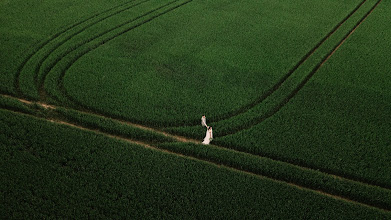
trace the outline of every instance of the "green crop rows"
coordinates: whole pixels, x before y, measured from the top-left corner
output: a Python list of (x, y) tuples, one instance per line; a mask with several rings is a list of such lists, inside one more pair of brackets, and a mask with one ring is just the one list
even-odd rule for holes
[[(203, 219), (391, 219), (391, 72), (389, 65), (391, 30), (391, 2), (385, 0), (305, 1), (151, 0), (28, 1), (0, 1), (0, 180), (0, 219), (60, 218)], [(200, 118), (205, 113), (209, 125), (213, 126), (214, 138), (210, 145), (201, 145), (206, 130), (200, 124)]]

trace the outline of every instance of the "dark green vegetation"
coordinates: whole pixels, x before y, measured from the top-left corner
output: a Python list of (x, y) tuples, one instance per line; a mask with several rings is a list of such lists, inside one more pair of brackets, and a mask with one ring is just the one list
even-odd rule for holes
[(391, 141), (390, 137), (391, 125), (391, 94), (389, 89), (391, 85), (390, 70), (385, 63), (384, 56), (385, 50), (391, 52), (390, 48), (385, 49), (382, 41), (391, 36), (391, 31), (383, 29), (387, 26), (381, 25), (385, 15), (390, 12), (388, 3), (381, 3), (378, 8), (324, 65), (301, 91), (278, 113), (263, 123), (231, 136), (223, 137), (218, 144), (235, 147), (239, 145), (242, 149), (256, 154), (260, 153), (312, 167), (385, 187), (391, 189), (391, 173), (389, 169), (391, 158)]
[[(208, 1), (192, 1), (190, 6), (183, 7), (129, 32), (82, 57), (68, 71), (64, 79), (65, 88), (70, 96), (85, 105), (104, 113), (126, 118), (141, 123), (156, 126), (199, 124), (199, 115), (204, 113), (211, 118), (226, 117), (237, 111), (243, 106), (255, 100), (274, 84), (290, 69), (341, 20), (360, 2), (350, 1), (341, 5), (331, 1), (321, 4), (317, 10), (310, 10), (314, 5), (307, 2), (298, 3), (269, 3), (267, 8), (263, 1), (253, 1), (247, 4), (225, 0), (216, 2)], [(306, 12), (306, 16), (299, 17), (295, 15)]]
[[(388, 59), (391, 49), (387, 44), (391, 36), (391, 27), (387, 19), (391, 9), (391, 2), (378, 0), (320, 1), (216, 1), (194, 0), (76, 1), (33, 1), (4, 1), (0, 3), (0, 70), (0, 112), (1, 163), (0, 178), (6, 180), (0, 185), (2, 217), (77, 217), (194, 218), (219, 217), (288, 218), (361, 219), (390, 218), (391, 202), (391, 135), (391, 80)], [(207, 115), (209, 125), (214, 127), (214, 145), (199, 145), (206, 131), (198, 124), (202, 113)]]
[(240, 218), (244, 216), (251, 218), (321, 218), (325, 219), (346, 218), (362, 219), (385, 218), (390, 215), (353, 204), (337, 200), (281, 183), (233, 171), (206, 163), (148, 149), (103, 136), (94, 132), (84, 131), (5, 111), (0, 109), (0, 121), (3, 131), (0, 136), (0, 173), (2, 181), (0, 186), (1, 198), (0, 202), (1, 218), (46, 218), (50, 217), (65, 218), (143, 218), (195, 218), (202, 219), (218, 216), (222, 218)]

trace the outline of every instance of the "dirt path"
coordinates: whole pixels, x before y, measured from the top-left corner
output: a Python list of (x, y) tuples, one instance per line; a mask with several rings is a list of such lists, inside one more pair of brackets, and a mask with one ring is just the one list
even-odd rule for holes
[[(372, 187), (378, 187), (389, 190), (383, 187), (352, 179), (330, 173), (317, 170), (312, 168), (299, 165), (284, 161), (279, 160), (265, 156), (257, 155), (246, 152), (211, 144), (208, 146), (215, 148), (223, 150), (227, 150), (237, 154), (243, 155), (251, 157), (256, 156), (254, 157), (262, 158), (281, 163), (297, 168), (304, 171), (316, 171), (340, 180), (345, 181), (353, 182)], [(138, 128), (144, 130), (151, 131), (171, 138), (179, 142), (186, 143), (201, 144), (201, 140), (197, 140), (188, 138), (181, 136), (175, 135), (142, 125), (129, 122), (121, 120), (114, 119), (103, 115), (87, 112), (76, 110), (85, 114), (91, 114), (100, 117), (113, 120), (119, 123)], [(12, 96), (6, 95), (1, 94), (1, 96), (17, 100), (28, 105), (32, 105), (35, 104), (42, 107), (46, 109), (50, 109), (55, 110), (59, 106), (51, 105), (39, 102), (34, 102)], [(130, 139), (126, 139), (122, 137), (102, 132), (102, 131), (85, 128), (85, 129), (92, 130), (98, 133), (112, 137), (122, 139), (128, 140), (141, 145), (149, 146), (148, 144)], [(77, 125), (61, 120), (52, 120), (50, 121), (55, 122), (62, 124), (72, 125), (73, 127), (84, 128), (83, 126)]]
[[(159, 148), (155, 146), (138, 141), (102, 132), (101, 131), (88, 128), (78, 125), (64, 121), (56, 119), (43, 119), (53, 123), (63, 125), (78, 129), (85, 131), (89, 131), (131, 144), (137, 145), (145, 148), (150, 149), (177, 156), (183, 158), (192, 160), (198, 162), (207, 164), (218, 168), (232, 171), (237, 173), (249, 175), (259, 179), (272, 181), (276, 183), (290, 186), (300, 190), (311, 192), (324, 196), (339, 200), (372, 209), (378, 209), (384, 211), (389, 212), (389, 210), (383, 209), (378, 207), (355, 201), (345, 197), (333, 194), (328, 193), (321, 190), (313, 189), (303, 186), (297, 184), (292, 182), (289, 182), (258, 174), (232, 167), (223, 165), (215, 162), (205, 160), (175, 152), (164, 149)], [(25, 100), (19, 100), (27, 104), (32, 104), (32, 102)], [(28, 115), (28, 114), (12, 111), (17, 114)], [(41, 119), (43, 118), (30, 115), (29, 116), (36, 118)], [(49, 108), (55, 109), (55, 107), (49, 105)], [(184, 139), (188, 142), (191, 142), (187, 139)]]

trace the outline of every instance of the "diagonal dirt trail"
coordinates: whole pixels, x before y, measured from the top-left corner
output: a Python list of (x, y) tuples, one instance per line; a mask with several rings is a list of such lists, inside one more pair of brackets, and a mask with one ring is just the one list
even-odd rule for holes
[[(101, 117), (115, 121), (129, 126), (138, 128), (143, 130), (152, 131), (159, 134), (169, 137), (179, 142), (186, 143), (201, 144), (201, 141), (169, 133), (153, 128), (142, 125), (129, 122), (108, 117), (104, 115), (88, 112), (79, 110), (75, 110), (82, 113), (89, 114), (96, 116)], [(242, 151), (237, 150), (221, 146), (210, 144), (210, 146), (224, 150), (228, 150), (233, 152), (250, 156), (255, 156), (257, 157), (270, 159), (270, 160), (287, 164), (297, 167), (304, 170), (314, 170), (314, 169), (296, 164), (271, 158), (266, 156), (256, 155)], [(34, 102), (4, 94), (0, 94), (3, 97), (17, 100), (22, 103), (29, 105), (33, 105), (35, 104), (42, 107), (46, 109), (50, 109), (54, 110), (61, 106), (52, 105), (40, 102)], [(356, 182), (361, 184), (383, 188), (385, 187), (382, 187), (355, 180), (343, 177), (338, 175), (332, 174), (325, 172), (319, 171), (327, 175), (329, 175), (339, 179), (344, 180)], [(65, 123), (70, 123), (63, 120), (59, 120)], [(97, 130), (95, 130), (103, 134), (104, 132)], [(104, 133), (109, 135), (113, 136), (113, 135), (106, 133)], [(70, 109), (73, 110), (75, 109)]]
[[(93, 114), (93, 115), (97, 116), (111, 119), (127, 125), (141, 129), (155, 132), (174, 139), (178, 141), (179, 142), (189, 143), (200, 144), (201, 142), (197, 140), (184, 137), (183, 136), (175, 135), (152, 128), (142, 125), (133, 123), (125, 121), (122, 121), (110, 118), (106, 116), (98, 114)], [(41, 102), (37, 102), (31, 101), (24, 99), (3, 94), (0, 94), (3, 97), (17, 100), (22, 103), (29, 105), (33, 105), (35, 104), (42, 107), (46, 109), (52, 109), (54, 110), (59, 107), (59, 106), (48, 104)], [(82, 112), (84, 111), (77, 110), (77, 111), (89, 114), (93, 113), (87, 112)], [(64, 121), (64, 123), (68, 123), (66, 122)]]
[[(215, 145), (210, 145), (209, 147), (225, 151), (229, 151), (232, 153), (248, 157), (255, 157), (272, 161), (272, 162), (281, 163), (294, 168), (295, 170), (299, 170), (299, 172), (309, 172), (311, 173), (315, 171), (339, 181), (346, 182), (353, 185), (357, 184), (365, 186), (365, 190), (369, 189), (378, 188), (384, 190), (389, 190), (380, 186), (374, 185), (340, 176), (317, 170), (311, 168), (298, 165), (283, 161), (282, 161), (267, 157), (268, 156), (255, 155), (245, 152), (238, 151), (233, 149)], [(175, 151), (164, 149), (161, 147), (153, 146), (148, 143), (142, 141), (138, 141), (111, 133), (108, 133), (97, 128), (89, 128), (83, 125), (67, 121), (57, 118), (50, 118), (49, 120), (56, 123), (64, 124), (68, 125), (82, 129), (93, 131), (97, 133), (115, 138), (120, 139), (126, 140), (140, 145), (144, 145), (149, 147), (158, 148), (159, 150), (171, 152), (171, 153), (184, 155)], [(113, 119), (107, 117), (102, 115), (96, 115), (94, 116), (103, 117), (124, 124), (144, 130), (152, 131), (159, 134), (172, 138), (178, 142), (187, 143), (199, 144), (202, 142), (197, 140), (191, 139), (185, 137), (174, 135), (152, 128), (141, 125), (131, 123), (124, 121), (120, 121)], [(14, 97), (7, 95), (1, 95), (2, 97), (13, 99), (18, 101), (27, 105), (37, 105), (50, 110), (56, 110), (57, 106), (38, 102), (33, 102), (26, 100)], [(198, 160), (211, 162), (212, 163), (222, 165), (221, 162), (214, 162), (209, 159), (199, 155), (198, 157), (193, 157)], [(240, 167), (239, 171), (248, 172), (257, 175), (261, 175), (256, 173), (247, 171)], [(270, 176), (265, 175), (269, 178), (275, 179), (274, 175)], [(278, 179), (278, 181), (289, 182), (284, 179)], [(82, 113), (90, 114), (92, 113), (78, 111)], [(39, 116), (42, 118), (48, 120), (48, 119), (43, 116)], [(302, 187), (312, 189), (307, 186), (302, 186)], [(291, 182), (293, 184), (298, 185), (297, 183)], [(230, 167), (234, 169), (239, 169), (234, 167)], [(264, 173), (260, 176), (265, 176)], [(357, 201), (361, 204), (363, 202)], [(186, 155), (187, 156), (191, 157), (193, 156)], [(290, 178), (289, 181), (293, 181)], [(318, 188), (314, 189), (318, 191)], [(325, 192), (327, 194), (331, 194), (326, 192)]]
[[(252, 176), (256, 178), (267, 180), (274, 182), (278, 184), (285, 184), (289, 186), (297, 189), (312, 192), (324, 196), (356, 205), (372, 209), (375, 209), (387, 212), (390, 212), (391, 210), (386, 209), (360, 202), (341, 196), (335, 194), (331, 194), (326, 192), (319, 189), (314, 189), (303, 186), (295, 183), (277, 179), (267, 176), (262, 175), (248, 171), (210, 161), (183, 154), (165, 149), (160, 148), (143, 142), (130, 139), (110, 134), (96, 130), (84, 127), (79, 125), (56, 119), (47, 119), (38, 117), (24, 113), (18, 112), (11, 110), (7, 110), (17, 114), (28, 115), (28, 116), (43, 120), (46, 120), (52, 123), (63, 125), (82, 130), (92, 132), (125, 142), (130, 144), (134, 144), (145, 148), (155, 150), (164, 153), (170, 154), (179, 157), (192, 160), (198, 162), (204, 163), (221, 169), (229, 170), (234, 172), (248, 175)], [(46, 106), (51, 109), (55, 109), (55, 106), (50, 105), (46, 105), (38, 104), (43, 107)], [(22, 102), (28, 104), (33, 104), (32, 102), (24, 100), (19, 100)], [(188, 142), (192, 142), (190, 140), (186, 139)]]

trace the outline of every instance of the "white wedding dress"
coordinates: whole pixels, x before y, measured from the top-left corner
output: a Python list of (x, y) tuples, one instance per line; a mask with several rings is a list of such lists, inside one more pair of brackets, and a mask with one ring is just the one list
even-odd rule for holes
[(206, 135), (202, 143), (203, 144), (208, 145), (210, 143), (210, 139), (214, 138), (213, 137), (213, 133), (212, 129), (213, 128), (209, 129), (206, 131)]

